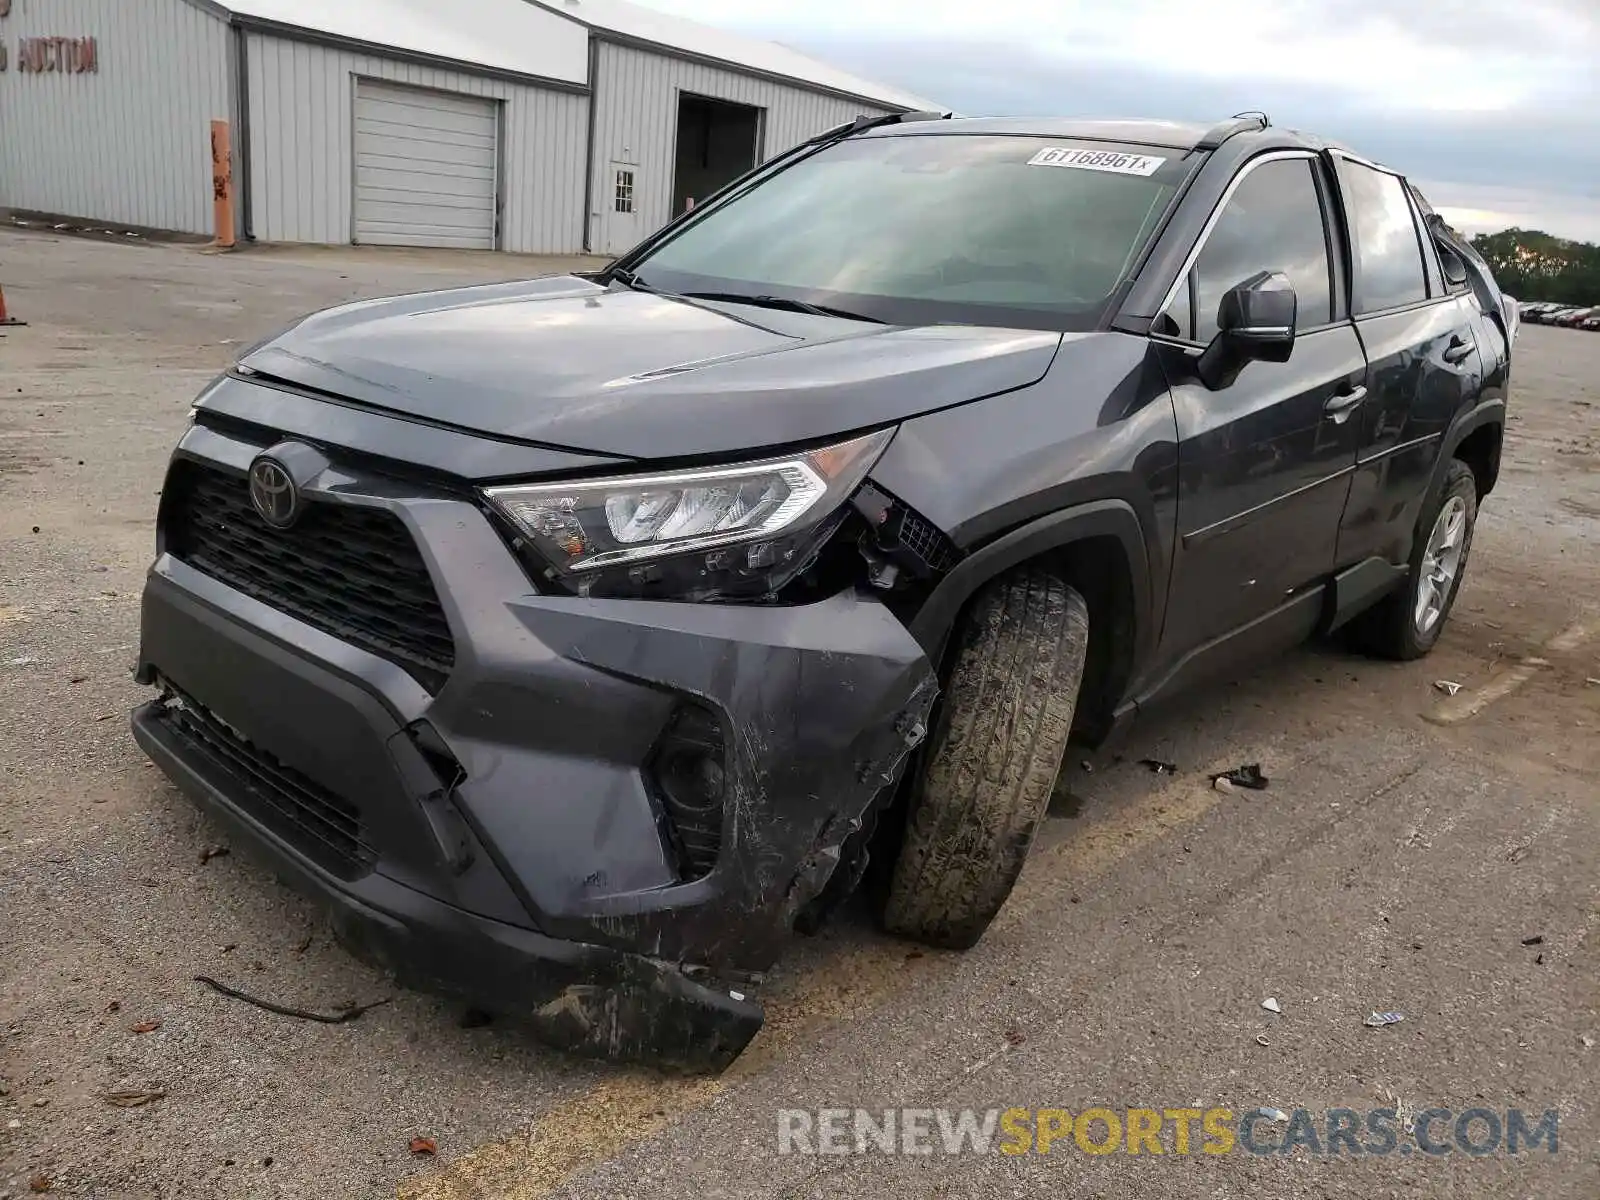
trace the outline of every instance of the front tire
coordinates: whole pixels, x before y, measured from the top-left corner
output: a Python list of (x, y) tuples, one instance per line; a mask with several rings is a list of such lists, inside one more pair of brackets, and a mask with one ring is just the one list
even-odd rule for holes
[(1027, 567), (988, 586), (977, 596), (957, 632), (959, 647), (910, 805), (904, 839), (894, 868), (883, 920), (889, 931), (935, 946), (964, 949), (977, 943), (1010, 894), (1036, 834), (1066, 750), (1088, 647), (1088, 608), (1081, 595), (1042, 567)]
[(1359, 645), (1372, 654), (1399, 661), (1410, 661), (1427, 655), (1439, 640), (1464, 577), (1476, 522), (1478, 499), (1475, 475), (1464, 462), (1451, 460), (1439, 496), (1419, 526), (1406, 583), (1357, 620), (1353, 628)]

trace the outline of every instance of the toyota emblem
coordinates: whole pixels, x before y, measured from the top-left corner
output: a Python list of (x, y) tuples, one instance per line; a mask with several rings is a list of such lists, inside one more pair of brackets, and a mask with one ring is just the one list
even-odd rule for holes
[(249, 475), (249, 490), (252, 503), (256, 511), (267, 524), (278, 529), (285, 529), (292, 525), (298, 516), (301, 505), (298, 489), (286, 468), (272, 458), (260, 457), (252, 464)]

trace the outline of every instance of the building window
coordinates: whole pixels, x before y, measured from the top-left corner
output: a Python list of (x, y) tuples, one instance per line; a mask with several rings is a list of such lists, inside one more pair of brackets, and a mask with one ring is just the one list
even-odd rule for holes
[(630, 170), (618, 170), (616, 174), (615, 197), (615, 212), (632, 214), (635, 210), (634, 203), (634, 172)]

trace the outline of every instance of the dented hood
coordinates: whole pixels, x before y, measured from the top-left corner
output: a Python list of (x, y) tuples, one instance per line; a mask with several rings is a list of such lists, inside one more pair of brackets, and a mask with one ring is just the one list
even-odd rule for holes
[(1029, 385), (1043, 376), (1060, 342), (1059, 333), (955, 326), (899, 327), (606, 288), (577, 277), (558, 277), (356, 303), (311, 316), (246, 356), (240, 364), (251, 371), (366, 405), (503, 438), (638, 459), (716, 455), (817, 439), (898, 420)]

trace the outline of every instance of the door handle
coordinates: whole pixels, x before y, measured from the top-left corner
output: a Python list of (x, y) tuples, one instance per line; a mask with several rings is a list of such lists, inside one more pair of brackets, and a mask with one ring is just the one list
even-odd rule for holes
[(1336, 424), (1343, 424), (1368, 395), (1368, 389), (1364, 384), (1334, 394), (1325, 404), (1324, 411)]
[(1442, 357), (1445, 362), (1452, 365), (1458, 365), (1466, 360), (1471, 354), (1475, 348), (1474, 344), (1456, 335), (1452, 339), (1449, 345), (1443, 352)]

